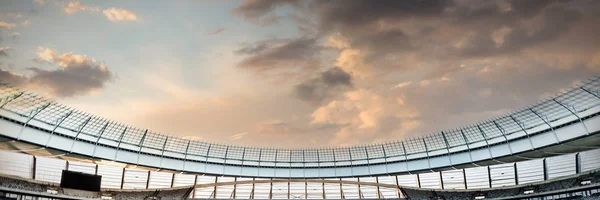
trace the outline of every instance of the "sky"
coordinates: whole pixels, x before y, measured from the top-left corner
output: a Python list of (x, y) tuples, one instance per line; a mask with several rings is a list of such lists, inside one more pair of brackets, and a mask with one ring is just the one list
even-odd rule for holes
[(421, 136), (464, 126), (535, 103), (600, 73), (600, 0), (553, 1), (539, 0), (490, 1), (470, 0), (389, 0), (323, 0), (315, 1), (275, 0), (207, 1), (192, 0), (164, 1), (2, 0), (0, 4), (0, 81), (47, 96), (69, 106), (104, 117), (153, 131), (203, 141), (250, 146), (298, 148), (368, 144)]

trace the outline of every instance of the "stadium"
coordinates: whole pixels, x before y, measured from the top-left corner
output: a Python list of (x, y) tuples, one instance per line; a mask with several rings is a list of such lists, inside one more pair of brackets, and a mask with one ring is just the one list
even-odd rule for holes
[(0, 200), (178, 200), (231, 199), (254, 200), (289, 199), (351, 200), (374, 199), (411, 200), (600, 200), (600, 25), (600, 0), (207, 0), (147, 1), (41, 0), (0, 0)]
[[(399, 141), (348, 147), (294, 149), (249, 147), (209, 143), (151, 132), (73, 109), (54, 101), (5, 85), (0, 89), (2, 152), (0, 188), (4, 199), (29, 199), (35, 197), (51, 199), (239, 199), (598, 199), (600, 191), (600, 78), (592, 78), (571, 89), (546, 100), (498, 117), (478, 122), (468, 126)], [(65, 174), (62, 170), (101, 176), (100, 190), (93, 192), (62, 188)]]

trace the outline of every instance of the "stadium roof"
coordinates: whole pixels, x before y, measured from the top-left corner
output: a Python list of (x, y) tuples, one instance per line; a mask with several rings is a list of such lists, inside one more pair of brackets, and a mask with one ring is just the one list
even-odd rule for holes
[[(47, 146), (59, 136), (74, 140), (70, 146), (59, 148), (77, 153), (76, 141), (92, 143), (94, 151), (91, 157), (98, 156), (96, 150), (97, 146), (109, 147), (117, 150), (135, 152), (139, 155), (135, 164), (140, 162), (140, 153), (157, 156), (162, 160), (166, 157), (208, 163), (250, 167), (283, 168), (315, 168), (364, 166), (420, 160), (419, 169), (406, 166), (405, 171), (420, 169), (431, 169), (446, 165), (435, 161), (436, 157), (470, 151), (466, 162), (474, 163), (474, 150), (483, 151), (487, 154), (486, 159), (518, 153), (529, 148), (534, 149), (548, 144), (537, 144), (538, 140), (530, 138), (537, 134), (547, 132), (550, 138), (542, 138), (545, 142), (558, 143), (566, 140), (556, 133), (555, 129), (597, 115), (600, 111), (600, 78), (596, 77), (553, 97), (528, 107), (501, 116), (476, 123), (472, 125), (414, 138), (377, 144), (343, 147), (295, 149), (249, 147), (202, 142), (153, 132), (146, 129), (133, 127), (77, 110), (31, 93), (26, 92), (4, 85), (0, 91), (0, 113), (3, 118), (14, 120), (26, 127), (36, 127), (50, 133), (50, 137), (42, 141), (33, 141)], [(525, 149), (510, 143), (514, 141), (529, 142)], [(16, 137), (19, 141), (28, 136), (21, 130)], [(589, 129), (584, 122), (583, 124), (585, 134), (595, 133)], [(364, 174), (370, 174), (372, 170), (368, 168)], [(351, 169), (348, 174), (355, 174), (355, 170)], [(503, 147), (494, 149), (494, 146)]]

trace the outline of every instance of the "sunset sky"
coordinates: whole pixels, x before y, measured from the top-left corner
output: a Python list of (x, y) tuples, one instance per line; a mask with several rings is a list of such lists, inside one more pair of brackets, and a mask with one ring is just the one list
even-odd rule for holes
[(45, 95), (67, 105), (111, 119), (163, 133), (212, 142), (257, 146), (296, 147), (339, 146), (380, 142), (418, 136), (467, 125), (534, 103), (600, 73), (600, 0), (561, 1), (529, 0), (501, 1), (457, 0), (428, 1), (410, 0), (395, 1), (347, 0), (300, 1), (286, 0), (204, 1), (125, 1), (1, 0), (0, 5), (0, 81)]

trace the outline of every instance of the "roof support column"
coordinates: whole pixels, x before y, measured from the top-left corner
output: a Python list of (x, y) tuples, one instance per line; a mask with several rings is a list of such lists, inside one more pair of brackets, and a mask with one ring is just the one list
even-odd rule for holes
[(452, 161), (450, 154), (450, 145), (444, 132), (442, 130), (441, 134), (443, 138), (444, 142), (444, 143), (446, 146), (447, 154), (449, 155), (447, 155), (451, 168), (455, 169), (457, 169), (453, 166)]
[(511, 155), (513, 155), (513, 152), (511, 144), (508, 140), (506, 134), (505, 135), (505, 130), (501, 127), (499, 125), (495, 120), (492, 120), (492, 121), (496, 127), (501, 133), (505, 140), (505, 141), (509, 148), (510, 154)]
[(408, 173), (411, 174), (411, 170), (409, 168), (407, 154), (407, 152), (403, 141), (399, 143), (401, 144), (403, 151), (405, 160), (404, 161)]
[(161, 154), (159, 169), (159, 170), (162, 169), (162, 166), (164, 155), (165, 150), (167, 142), (169, 138), (170, 137), (166, 137), (162, 147)]
[(585, 129), (588, 135), (590, 134), (589, 130), (583, 121), (580, 117), (576, 112), (577, 112), (575, 108), (573, 107), (572, 106), (572, 110), (567, 106), (565, 104), (558, 101), (554, 98), (552, 100), (566, 109), (572, 114), (578, 118), (578, 119)]
[(490, 159), (498, 163), (505, 163), (500, 161), (499, 161), (495, 159), (493, 155), (489, 144), (487, 135), (485, 133), (482, 129), (478, 123), (476, 126), (478, 130), (479, 130), (483, 137), (487, 147), (488, 153), (489, 151)]
[(526, 135), (531, 146), (531, 150), (534, 150), (535, 148), (531, 139), (528, 132), (525, 129), (521, 122), (516, 119), (516, 118), (511, 115), (508, 116), (521, 128), (521, 129)]
[(470, 161), (473, 166), (480, 166), (476, 164), (473, 161), (473, 159), (471, 153), (471, 149), (469, 143), (469, 141), (464, 133), (462, 129), (460, 129), (460, 132), (465, 142), (465, 144), (467, 147), (467, 149), (469, 153), (469, 157)]
[(48, 103), (44, 105), (34, 109), (29, 112), (30, 113), (28, 118), (27, 120), (21, 128), (19, 135), (17, 138), (17, 140), (20, 140), (24, 130), (27, 126), (30, 121), (37, 115), (42, 111), (50, 106), (53, 103)]
[(69, 151), (69, 153), (72, 153), (73, 148), (75, 143), (78, 139), (79, 134), (81, 133), (84, 128), (89, 122), (92, 118), (93, 117), (89, 117), (81, 126), (80, 124), (80, 127), (74, 139), (73, 138), (73, 142)]
[(118, 152), (119, 152), (121, 143), (125, 133), (126, 133), (126, 132), (128, 128), (127, 126), (123, 131), (119, 137), (118, 142), (117, 148), (115, 154), (115, 158), (112, 160), (115, 161), (117, 160)]
[(148, 131), (148, 129), (146, 129), (138, 145), (139, 146), (137, 159), (136, 163), (136, 167), (139, 163), (140, 157), (142, 146), (147, 135)]
[(599, 100), (600, 98), (600, 94), (597, 90), (596, 93), (593, 92), (586, 89), (582, 86), (582, 87), (579, 88), (586, 92), (598, 98)]
[(182, 166), (183, 164), (181, 171), (185, 171), (185, 165), (186, 167), (188, 153), (191, 141), (192, 140), (188, 140), (188, 143), (187, 143), (185, 152), (184, 157), (183, 163)]
[(529, 110), (533, 113), (545, 123), (551, 130), (556, 141), (555, 144), (561, 143), (560, 142), (560, 141), (554, 129), (554, 127), (549, 124), (546, 118), (542, 117), (542, 115), (535, 111), (531, 108)]
[(52, 138), (57, 128), (74, 112), (72, 110), (66, 114), (62, 117), (58, 119), (57, 120), (56, 124), (52, 130), (48, 139), (45, 145), (45, 147), (48, 147), (48, 145)]
[(107, 127), (110, 123), (111, 122), (107, 122), (103, 127), (100, 132), (94, 146), (93, 155), (92, 153), (92, 158), (95, 158), (95, 155), (96, 151), (99, 141), (104, 133)]
[(425, 150), (426, 154), (428, 163), (428, 167), (430, 171), (434, 171), (431, 168), (431, 163), (429, 154), (429, 150), (426, 142), (425, 141), (425, 137), (421, 138), (426, 151)]
[(20, 94), (16, 94), (11, 97), (7, 97), (4, 99), (6, 99), (2, 105), (0, 105), (0, 108), (2, 108), (9, 103), (14, 100), (20, 97), (25, 93), (23, 92), (18, 93)]

